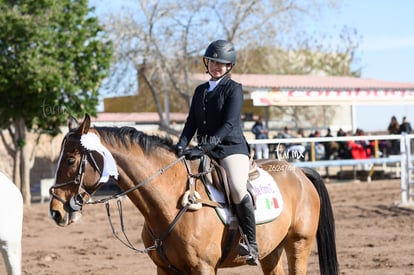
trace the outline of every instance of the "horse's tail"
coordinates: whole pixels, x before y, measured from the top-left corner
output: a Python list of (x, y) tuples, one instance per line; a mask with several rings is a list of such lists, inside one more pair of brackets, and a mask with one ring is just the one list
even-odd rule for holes
[(317, 234), (317, 243), (319, 260), (320, 274), (323, 275), (334, 275), (338, 274), (338, 264), (336, 248), (335, 233), (335, 228), (333, 211), (328, 192), (320, 174), (316, 170), (309, 168), (301, 168), (307, 177), (311, 180), (319, 195), (320, 199), (320, 216)]

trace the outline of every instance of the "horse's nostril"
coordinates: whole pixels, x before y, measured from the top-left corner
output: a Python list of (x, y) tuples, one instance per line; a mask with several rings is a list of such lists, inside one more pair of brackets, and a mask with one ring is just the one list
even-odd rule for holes
[(53, 220), (57, 223), (61, 223), (60, 222), (62, 219), (62, 217), (59, 211), (51, 211), (51, 216)]

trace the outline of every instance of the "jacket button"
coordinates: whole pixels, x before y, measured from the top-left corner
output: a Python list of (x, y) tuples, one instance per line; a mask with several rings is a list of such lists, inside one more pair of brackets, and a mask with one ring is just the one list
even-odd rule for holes
[(206, 124), (206, 121), (204, 119), (203, 124)]

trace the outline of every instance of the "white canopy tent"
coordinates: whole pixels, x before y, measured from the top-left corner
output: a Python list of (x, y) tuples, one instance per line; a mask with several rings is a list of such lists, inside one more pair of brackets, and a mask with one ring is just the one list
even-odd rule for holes
[(373, 104), (390, 104), (394, 103), (401, 104), (414, 104), (414, 83), (412, 90), (358, 90), (360, 89), (352, 90), (300, 90), (284, 89), (268, 91), (258, 90), (254, 90), (250, 93), (250, 97), (253, 101), (254, 106), (273, 106), (271, 105), (284, 106), (311, 105), (347, 105), (362, 104), (366, 105)]
[[(270, 107), (271, 106), (310, 106), (333, 105), (347, 105), (351, 107), (351, 112), (353, 128), (356, 124), (357, 118), (356, 119), (355, 105), (369, 105), (414, 104), (414, 83), (407, 83), (391, 82), (373, 79), (355, 78), (357, 77), (301, 75), (279, 75), (257, 74), (232, 74), (232, 79), (242, 84), (245, 92), (245, 99), (251, 99), (254, 106)], [(197, 81), (207, 81), (209, 77), (207, 74), (195, 74), (194, 76)]]
[[(252, 99), (255, 106), (270, 106), (275, 105), (279, 106), (306, 105), (336, 105), (369, 104), (414, 104), (414, 83), (407, 83), (391, 82), (373, 79), (367, 79), (344, 76), (287, 75), (249, 74), (231, 74), (232, 79), (242, 84), (248, 99)], [(207, 81), (209, 77), (207, 74), (195, 74), (194, 77), (197, 81)]]

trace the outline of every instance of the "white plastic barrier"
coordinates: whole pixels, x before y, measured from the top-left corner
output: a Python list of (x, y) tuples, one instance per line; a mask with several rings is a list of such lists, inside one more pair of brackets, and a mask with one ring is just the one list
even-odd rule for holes
[(414, 184), (412, 172), (414, 171), (412, 158), (411, 155), (411, 140), (413, 135), (402, 135), (401, 138), (400, 148), (401, 152), (401, 169), (402, 167), (401, 174), (401, 205), (414, 205), (414, 192), (413, 188)]
[[(379, 141), (383, 141), (402, 140), (402, 135), (368, 135), (366, 136), (354, 136), (332, 137), (319, 137), (297, 138), (284, 138), (270, 139), (248, 140), (248, 143), (252, 145), (257, 144), (274, 144), (277, 148), (281, 144), (303, 144), (305, 143), (310, 145), (312, 151), (312, 147), (314, 150), (315, 143), (321, 142), (325, 143), (329, 142), (352, 141), (361, 141), (363, 140), (374, 141), (376, 145), (374, 149), (374, 160), (368, 159), (361, 160), (362, 162), (366, 161), (369, 163), (386, 163), (399, 162), (399, 160), (394, 157), (386, 158), (380, 158), (378, 146), (379, 146)], [(360, 164), (361, 159), (346, 159), (351, 162), (345, 165), (356, 165)], [(318, 166), (327, 166), (323, 161), (316, 161), (314, 156), (315, 154), (311, 151), (311, 156), (312, 162), (317, 162), (321, 165)], [(328, 164), (330, 163), (332, 164), (328, 166), (335, 166), (333, 163), (339, 160), (327, 160)], [(407, 137), (414, 137), (414, 135), (407, 135)], [(283, 157), (283, 153), (279, 155)], [(344, 159), (339, 161), (345, 161)], [(341, 166), (339, 163), (337, 166)]]
[(378, 164), (394, 163), (400, 166), (401, 170), (401, 205), (414, 205), (414, 178), (412, 174), (414, 173), (413, 158), (411, 155), (411, 145), (414, 134), (404, 135), (380, 135), (358, 136), (330, 137), (293, 138), (279, 139), (271, 139), (251, 140), (247, 141), (252, 145), (257, 144), (269, 144), (302, 143), (308, 143), (313, 144), (317, 142), (347, 141), (360, 140), (368, 140), (372, 141), (387, 140), (400, 140), (400, 155), (396, 155), (388, 157), (380, 158), (378, 157), (366, 159), (351, 159), (329, 160), (295, 162), (294, 164), (299, 167), (313, 167), (348, 166), (355, 166), (363, 164), (373, 165)]
[(42, 203), (50, 197), (49, 191), (50, 187), (54, 184), (54, 178), (43, 178), (45, 179), (41, 179), (40, 184), (40, 202)]

